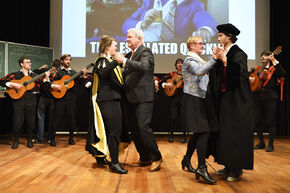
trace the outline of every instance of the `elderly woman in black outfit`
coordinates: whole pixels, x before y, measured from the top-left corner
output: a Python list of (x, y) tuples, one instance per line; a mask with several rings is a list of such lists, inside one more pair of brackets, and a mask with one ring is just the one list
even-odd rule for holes
[[(109, 164), (110, 171), (115, 173), (124, 174), (129, 173), (120, 164), (118, 159), (120, 139), (122, 130), (122, 121), (121, 98), (122, 86), (124, 84), (120, 67), (117, 62), (112, 59), (116, 52), (116, 40), (108, 35), (103, 35), (100, 44), (100, 50), (98, 59), (96, 61), (94, 69), (94, 81), (92, 91), (94, 115), (94, 126), (89, 128), (95, 128), (90, 133), (87, 143), (86, 148), (92, 155), (96, 157), (97, 163), (100, 165)], [(111, 163), (108, 163), (106, 156), (111, 156)], [(94, 138), (98, 140), (89, 140)]]
[[(199, 180), (200, 176), (204, 179), (206, 183), (213, 184), (217, 182), (208, 173), (205, 160), (208, 154), (208, 141), (210, 134), (210, 132), (218, 130), (218, 124), (213, 104), (210, 99), (209, 95), (208, 84), (209, 78), (207, 72), (216, 64), (216, 60), (222, 51), (217, 48), (214, 52), (211, 59), (207, 62), (203, 60), (200, 56), (203, 51), (204, 47), (203, 39), (199, 36), (192, 36), (187, 41), (187, 46), (189, 51), (185, 60), (184, 61), (182, 71), (184, 83), (184, 125), (186, 130), (194, 133), (191, 137), (188, 143), (186, 155), (184, 157), (181, 163), (183, 169), (187, 168), (188, 171), (196, 174), (196, 179)], [(190, 160), (195, 150), (197, 148), (198, 162), (198, 168), (194, 170), (190, 162)]]

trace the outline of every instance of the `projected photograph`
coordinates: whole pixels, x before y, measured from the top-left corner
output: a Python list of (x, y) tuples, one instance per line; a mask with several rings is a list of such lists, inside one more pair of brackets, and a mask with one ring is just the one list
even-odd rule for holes
[[(180, 44), (185, 42), (190, 35), (199, 35), (203, 37), (204, 41), (210, 45), (210, 43), (216, 43), (216, 32), (217, 21), (213, 16), (218, 14), (219, 18), (223, 18), (223, 23), (228, 22), (228, 12), (223, 11), (222, 13), (210, 13), (208, 10), (208, 5), (213, 7), (219, 2), (211, 0), (125, 0), (87, 0), (86, 9), (86, 19), (87, 23), (86, 32), (88, 45), (95, 46), (100, 39), (102, 35), (107, 34), (115, 37), (119, 43), (125, 42), (128, 29), (135, 27), (141, 29), (144, 33), (144, 40), (147, 44), (146, 47), (151, 47), (156, 54), (176, 54), (182, 51), (180, 48)], [(120, 49), (121, 53), (127, 50)], [(166, 48), (169, 53), (164, 52)], [(90, 49), (97, 51), (97, 49)], [(160, 47), (160, 45), (165, 45)]]
[[(162, 72), (167, 69), (170, 62), (175, 60), (180, 57), (185, 57), (187, 50), (186, 41), (189, 36), (198, 35), (202, 37), (206, 44), (202, 56), (206, 59), (212, 55), (212, 48), (217, 46), (217, 36), (216, 25), (224, 23), (232, 23), (239, 28), (242, 33), (238, 38), (238, 43), (242, 49), (244, 49), (248, 55), (248, 59), (255, 59), (255, 2), (250, 0), (244, 0), (243, 2), (224, 0), (118, 0), (81, 0), (77, 1), (63, 0), (62, 37), (62, 53), (69, 53), (80, 61), (92, 62), (96, 59), (99, 48), (99, 42), (103, 34), (111, 35), (118, 41), (118, 51), (125, 54), (130, 51), (126, 43), (126, 37), (128, 29), (137, 27), (144, 32), (144, 44), (152, 50), (155, 60), (156, 72)], [(247, 14), (240, 15), (244, 7), (248, 10)]]

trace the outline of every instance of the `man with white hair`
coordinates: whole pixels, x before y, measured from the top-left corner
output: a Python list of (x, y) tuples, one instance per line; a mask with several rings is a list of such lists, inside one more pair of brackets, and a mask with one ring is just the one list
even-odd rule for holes
[(146, 166), (151, 165), (149, 170), (152, 172), (160, 169), (162, 161), (162, 157), (157, 145), (155, 137), (150, 126), (151, 122), (155, 96), (154, 75), (154, 57), (151, 50), (143, 45), (144, 36), (142, 31), (140, 29), (132, 28), (128, 30), (127, 39), (128, 46), (132, 51), (125, 56), (118, 52), (115, 56), (115, 60), (123, 64), (125, 71), (125, 88), (128, 105), (128, 117), (130, 121), (129, 126), (130, 127), (135, 145), (140, 157), (139, 161), (133, 164), (133, 166)]

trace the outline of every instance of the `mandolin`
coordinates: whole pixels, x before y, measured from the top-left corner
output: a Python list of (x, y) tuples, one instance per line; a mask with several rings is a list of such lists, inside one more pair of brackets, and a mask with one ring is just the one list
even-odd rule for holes
[[(59, 90), (51, 88), (50, 89), (51, 94), (56, 98), (58, 99), (62, 98), (66, 94), (67, 90), (73, 87), (74, 86), (74, 82), (73, 80), (82, 74), (82, 71), (80, 71), (78, 72), (72, 76), (66, 75), (65, 75), (59, 80), (55, 81), (54, 80), (52, 84), (61, 85), (61, 89)], [(94, 63), (92, 63), (88, 65), (84, 68), (88, 69), (94, 66)]]
[(172, 96), (177, 92), (177, 88), (181, 87), (183, 84), (183, 77), (177, 74), (176, 74), (171, 78), (173, 79), (169, 79), (165, 82), (167, 83), (171, 83), (174, 85), (170, 88), (166, 87), (165, 89), (164, 87), (164, 93), (168, 96)]
[[(269, 59), (262, 65), (257, 67), (254, 72), (249, 75), (250, 78), (255, 78), (255, 79), (252, 83), (250, 82), (251, 91), (256, 92), (260, 90), (261, 89), (264, 82), (264, 70), (267, 65), (270, 61), (270, 59)], [(272, 55), (277, 55), (282, 52), (282, 47), (280, 46), (279, 46), (273, 51)]]
[[(20, 89), (12, 88), (7, 88), (7, 92), (11, 98), (15, 99), (19, 99), (24, 95), (27, 90), (32, 90), (35, 86), (35, 81), (36, 81), (46, 76), (45, 75), (46, 71), (32, 78), (33, 77), (28, 76), (24, 76), (22, 79), (18, 80), (15, 79), (10, 81), (10, 82), (17, 83), (23, 85)], [(49, 71), (52, 69), (48, 70)]]

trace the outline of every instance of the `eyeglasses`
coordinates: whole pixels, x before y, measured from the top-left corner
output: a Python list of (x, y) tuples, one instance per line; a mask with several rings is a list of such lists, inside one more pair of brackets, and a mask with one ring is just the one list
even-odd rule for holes
[(199, 44), (200, 46), (204, 46), (206, 44), (202, 42), (197, 43), (195, 42), (192, 44)]

